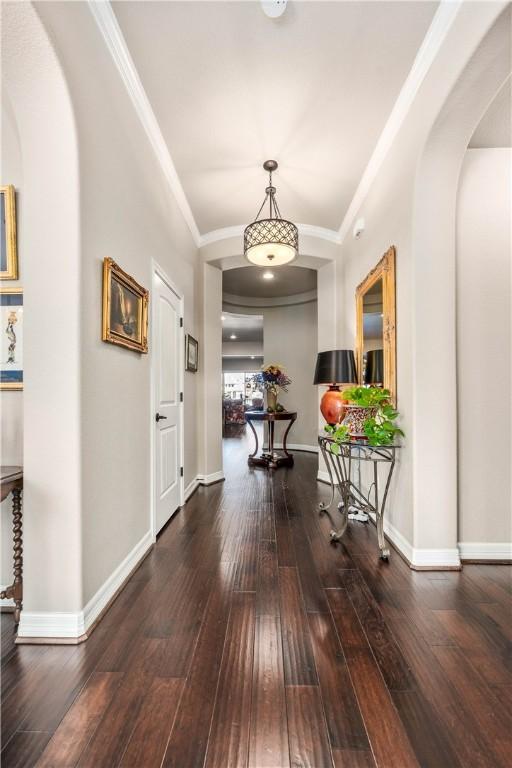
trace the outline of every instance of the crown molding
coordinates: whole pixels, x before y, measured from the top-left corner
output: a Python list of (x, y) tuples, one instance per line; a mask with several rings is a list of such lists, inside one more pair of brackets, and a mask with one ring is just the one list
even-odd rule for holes
[(424, 39), (419, 49), (408, 76), (403, 85), (364, 172), (338, 232), (339, 242), (343, 242), (350, 228), (376, 177), (379, 170), (391, 147), (410, 109), (418, 91), (439, 52), (464, 0), (441, 0), (439, 5)]
[[(241, 224), (210, 231), (200, 236), (199, 248), (216, 242), (233, 238), (242, 238), (246, 225)], [(341, 244), (339, 233), (333, 230), (309, 224), (300, 224), (296, 224), (300, 235), (313, 237), (333, 243), (337, 244)]]
[(278, 297), (257, 297), (239, 296), (226, 293), (223, 293), (223, 305), (229, 306), (253, 308), (267, 308), (298, 305), (317, 301), (317, 290), (315, 289), (308, 292), (288, 296)]
[(200, 234), (168, 148), (139, 76), (112, 8), (108, 0), (88, 0), (89, 9), (104, 40), (108, 50), (119, 72), (136, 112), (148, 138), (179, 208), (187, 224), (195, 244), (199, 248), (200, 240)]

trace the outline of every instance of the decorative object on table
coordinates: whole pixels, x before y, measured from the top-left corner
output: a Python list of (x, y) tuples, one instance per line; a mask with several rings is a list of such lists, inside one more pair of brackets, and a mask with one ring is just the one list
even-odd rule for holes
[(320, 410), (327, 423), (333, 425), (341, 422), (345, 413), (345, 402), (339, 386), (358, 382), (354, 353), (354, 351), (346, 350), (332, 350), (318, 353), (313, 384), (318, 385), (326, 385), (330, 387), (324, 394), (321, 401)]
[[(275, 469), (281, 466), (293, 466), (294, 461), (293, 456), (287, 449), (287, 439), (290, 429), (297, 417), (297, 412), (289, 412), (284, 410), (279, 412), (269, 413), (258, 411), (249, 411), (245, 413), (245, 418), (251, 429), (254, 435), (255, 441), (255, 448), (252, 454), (249, 455), (248, 460), (249, 466), (262, 466), (268, 469)], [(258, 437), (253, 425), (254, 421), (267, 423), (268, 427), (268, 451), (264, 452), (258, 457)], [(283, 455), (276, 451), (274, 445), (274, 429), (276, 421), (290, 421), (283, 437)]]
[(2, 337), (1, 342), (0, 390), (23, 390), (23, 290), (20, 286), (12, 288), (0, 288), (1, 328)]
[(148, 309), (149, 291), (141, 286), (129, 275), (125, 272), (110, 258), (105, 258), (103, 264), (103, 303), (102, 326), (102, 340), (111, 343), (142, 353), (148, 353), (147, 333), (148, 329)]
[(376, 349), (367, 351), (364, 361), (364, 372), (363, 374), (364, 384), (369, 385), (382, 385), (384, 378), (384, 360), (383, 349)]
[(394, 423), (399, 414), (390, 401), (391, 394), (388, 390), (377, 387), (354, 387), (341, 392), (347, 402), (346, 409), (346, 414), (341, 425), (347, 428), (349, 437), (353, 439), (366, 439), (372, 445), (381, 445), (392, 444), (398, 435), (404, 435), (403, 431)]
[(14, 280), (18, 279), (18, 261), (16, 227), (15, 190), (12, 185), (0, 187), (0, 280)]
[[(396, 320), (395, 297), (395, 272), (396, 250), (392, 245), (378, 263), (356, 290), (356, 360), (360, 383), (378, 384), (391, 392), (391, 401), (396, 405)], [(382, 365), (379, 372), (376, 365), (372, 370), (371, 352), (382, 348)], [(368, 367), (370, 371), (366, 374)]]
[(193, 337), (189, 333), (186, 336), (186, 370), (190, 372), (197, 372), (198, 368), (198, 341)]
[[(254, 221), (244, 229), (244, 254), (248, 261), (258, 266), (275, 267), (289, 263), (297, 258), (299, 245), (298, 230), (295, 224), (282, 218), (275, 198), (276, 189), (272, 184), (272, 173), (278, 169), (278, 163), (273, 160), (267, 160), (263, 165), (264, 170), (269, 173), (269, 184), (265, 191), (266, 195)], [(260, 219), (259, 217), (268, 200), (269, 206), (269, 217)]]
[(284, 412), (284, 407), (278, 403), (278, 396), (280, 391), (288, 392), (288, 387), (292, 382), (290, 378), (281, 364), (272, 363), (266, 366), (262, 366), (261, 371), (255, 375), (252, 379), (254, 385), (262, 388), (265, 390), (267, 405), (267, 410), (269, 413), (276, 412)]
[[(346, 532), (349, 518), (365, 521), (374, 516), (377, 529), (378, 544), (381, 559), (388, 560), (390, 553), (384, 537), (384, 515), (387, 498), (396, 459), (396, 450), (400, 447), (396, 444), (376, 445), (354, 441), (343, 440), (336, 442), (336, 435), (330, 434), (318, 438), (320, 449), (327, 467), (331, 488), (331, 497), (328, 504), (320, 503), (319, 514), (327, 513), (334, 501), (336, 489), (342, 498), (337, 507), (342, 516), (342, 524), (339, 529), (330, 531), (331, 541), (339, 541)], [(367, 494), (352, 481), (352, 464), (362, 461), (371, 462), (373, 466), (373, 481)], [(379, 496), (379, 463), (388, 469), (382, 501)]]

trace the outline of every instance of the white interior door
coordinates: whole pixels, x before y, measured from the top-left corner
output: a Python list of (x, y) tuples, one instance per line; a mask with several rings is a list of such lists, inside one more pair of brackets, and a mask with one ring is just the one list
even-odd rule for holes
[(182, 331), (180, 326), (181, 300), (161, 278), (155, 273), (153, 281), (154, 363), (154, 411), (155, 448), (154, 452), (155, 524), (155, 534), (161, 529), (181, 504), (181, 451), (182, 409), (180, 405), (180, 393), (182, 377)]

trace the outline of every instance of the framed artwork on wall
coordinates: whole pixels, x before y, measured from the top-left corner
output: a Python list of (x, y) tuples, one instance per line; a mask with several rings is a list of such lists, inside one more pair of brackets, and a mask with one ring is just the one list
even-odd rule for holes
[(141, 353), (148, 353), (148, 309), (149, 291), (141, 286), (129, 275), (125, 272), (110, 258), (105, 258), (103, 264), (103, 301), (102, 324), (102, 340), (106, 342), (116, 344)]
[(16, 233), (15, 192), (13, 185), (9, 185), (0, 187), (0, 280), (14, 280), (18, 279), (18, 263)]
[(23, 390), (23, 289), (19, 287), (12, 288), (0, 288), (1, 338), (0, 390)]
[(189, 334), (187, 334), (186, 339), (186, 370), (190, 372), (197, 372), (198, 368), (198, 341)]

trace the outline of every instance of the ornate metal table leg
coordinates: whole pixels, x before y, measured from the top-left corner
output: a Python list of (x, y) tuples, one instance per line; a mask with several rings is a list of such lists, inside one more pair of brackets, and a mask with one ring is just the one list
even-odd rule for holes
[(328, 504), (321, 502), (319, 505), (319, 514), (322, 514), (328, 510), (332, 505), (334, 500), (335, 494), (335, 486), (330, 462), (331, 460), (326, 451), (323, 441), (320, 441), (320, 446), (325, 465), (326, 465), (329, 477), (330, 483), (331, 496)]
[(12, 587), (12, 594), (15, 604), (14, 620), (16, 624), (19, 623), (22, 608), (23, 590), (22, 576), (23, 568), (23, 561), (22, 554), (23, 550), (22, 543), (22, 515), (21, 494), (22, 492), (20, 488), (14, 488), (12, 492), (13, 496), (13, 540), (14, 544), (13, 551), (14, 581)]
[(340, 492), (342, 501), (338, 508), (342, 516), (342, 525), (336, 530), (330, 530), (330, 536), (331, 541), (339, 541), (345, 534), (348, 524), (348, 513), (351, 495), (350, 470), (350, 454), (348, 461), (348, 471), (347, 468), (345, 454), (332, 460), (336, 461), (337, 473), (340, 485)]
[(384, 560), (388, 560), (390, 555), (390, 551), (386, 544), (383, 527), (384, 519), (384, 513), (387, 496), (394, 465), (394, 457), (390, 464), (389, 470), (382, 502), (379, 507), (378, 490), (378, 466), (377, 462), (374, 462), (374, 477), (375, 499), (376, 523), (378, 540), (378, 544), (380, 551), (380, 557)]
[(247, 421), (253, 433), (255, 440), (255, 448), (253, 452), (249, 455), (249, 459), (251, 459), (255, 457), (257, 453), (258, 449), (258, 437), (256, 431), (252, 422), (249, 418)]

